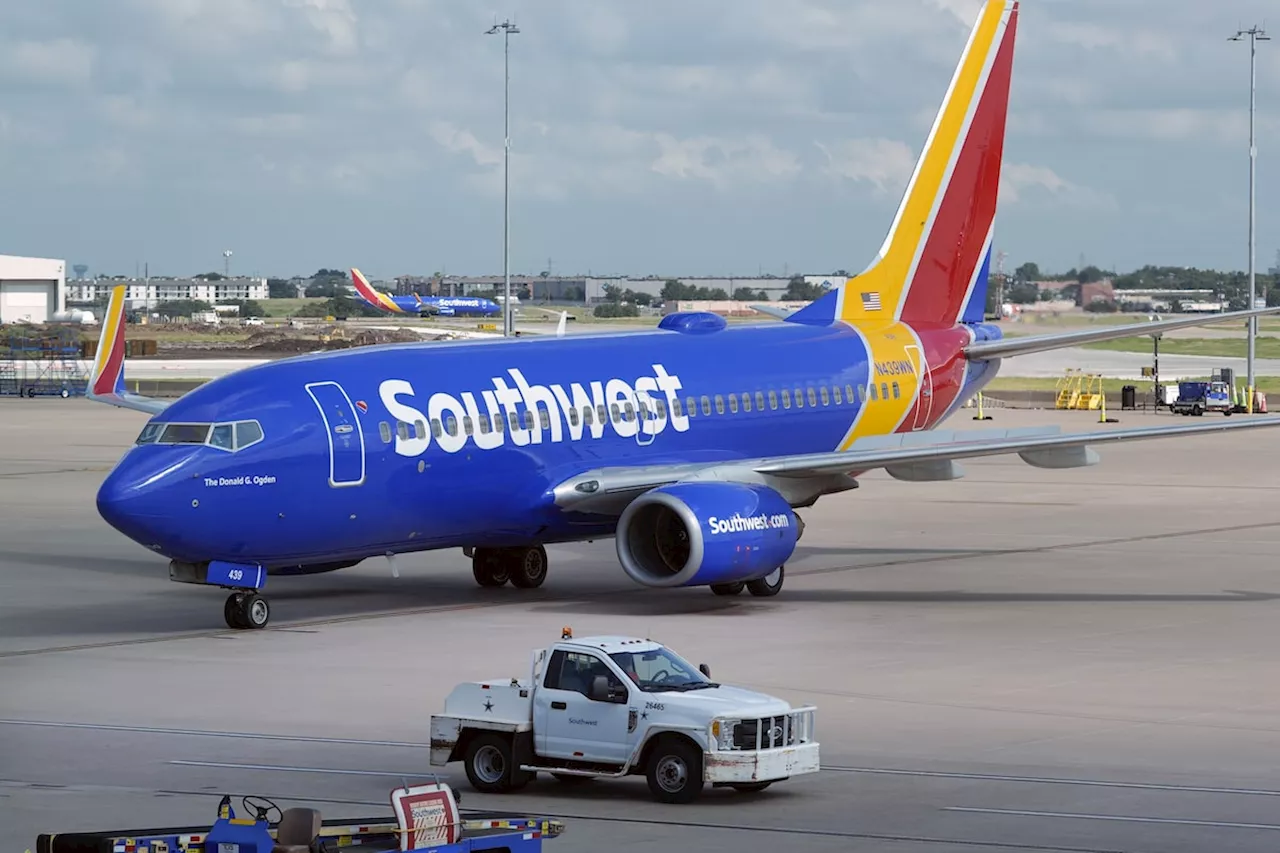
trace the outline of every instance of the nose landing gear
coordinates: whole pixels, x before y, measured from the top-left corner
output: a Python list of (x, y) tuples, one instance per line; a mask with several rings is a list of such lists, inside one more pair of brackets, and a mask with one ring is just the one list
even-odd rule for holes
[(228, 597), (224, 605), (224, 618), (229, 628), (236, 629), (262, 629), (268, 624), (270, 616), (270, 607), (266, 598), (257, 592), (235, 592)]

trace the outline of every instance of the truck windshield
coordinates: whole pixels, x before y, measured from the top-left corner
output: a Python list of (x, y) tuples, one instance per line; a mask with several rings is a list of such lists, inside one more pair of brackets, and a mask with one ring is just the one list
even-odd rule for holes
[(656, 650), (612, 653), (609, 657), (645, 692), (679, 691), (698, 689), (716, 686), (699, 672), (697, 668), (665, 648), (660, 648)]

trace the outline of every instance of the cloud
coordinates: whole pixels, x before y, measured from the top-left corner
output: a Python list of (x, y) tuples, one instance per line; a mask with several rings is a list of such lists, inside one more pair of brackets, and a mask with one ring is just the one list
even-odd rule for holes
[[(980, 0), (719, 0), (602, 4), (588, 0), (542, 0), (507, 9), (477, 4), (387, 0), (43, 0), (0, 5), (0, 94), (0, 194), (25, 200), (0, 212), (0, 229), (12, 251), (74, 257), (97, 267), (128, 270), (141, 252), (159, 269), (184, 274), (207, 266), (205, 241), (235, 242), (238, 262), (283, 274), (346, 263), (339, 250), (401, 272), (419, 269), (492, 272), (503, 188), (503, 39), (484, 32), (509, 13), (521, 30), (510, 37), (512, 253), (519, 266), (556, 254), (556, 269), (714, 274), (726, 270), (838, 268), (871, 256), (898, 203), (981, 5)], [(1022, 3), (1002, 188), (1001, 249), (1049, 269), (1073, 266), (1080, 251), (1132, 266), (1158, 262), (1171, 244), (1203, 266), (1238, 264), (1239, 196), (1248, 127), (1247, 47), (1226, 40), (1241, 21), (1262, 20), (1265, 1), (1075, 0), (1070, 3)], [(1280, 49), (1259, 47), (1259, 200), (1280, 196), (1280, 170), (1264, 167), (1280, 128), (1271, 93), (1280, 91)]]

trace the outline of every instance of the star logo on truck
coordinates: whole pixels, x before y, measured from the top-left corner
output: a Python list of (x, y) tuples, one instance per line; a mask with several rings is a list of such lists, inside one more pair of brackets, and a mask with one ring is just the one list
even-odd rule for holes
[(493, 704), (487, 696), (484, 704), (484, 708), (486, 712), (492, 712)]

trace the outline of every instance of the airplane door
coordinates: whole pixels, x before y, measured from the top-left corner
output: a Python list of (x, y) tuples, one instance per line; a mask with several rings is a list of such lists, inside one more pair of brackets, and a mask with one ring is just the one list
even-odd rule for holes
[(933, 386), (931, 373), (927, 362), (920, 347), (913, 344), (905, 346), (904, 350), (912, 362), (917, 374), (918, 382), (918, 393), (916, 409), (916, 416), (912, 426), (913, 431), (921, 430), (927, 425), (932, 412), (933, 396)]
[(346, 392), (337, 382), (326, 381), (307, 384), (306, 389), (317, 406), (325, 425), (329, 448), (329, 483), (331, 487), (357, 486), (363, 483), (365, 476), (365, 455), (362, 429), (355, 408)]

